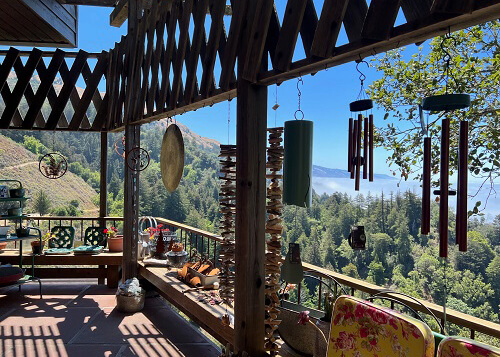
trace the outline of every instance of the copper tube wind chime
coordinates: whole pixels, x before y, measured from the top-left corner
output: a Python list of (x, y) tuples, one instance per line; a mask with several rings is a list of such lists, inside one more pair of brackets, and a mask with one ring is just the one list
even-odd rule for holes
[(274, 333), (281, 321), (278, 319), (280, 302), (279, 295), (280, 283), (279, 285), (281, 262), (281, 242), (283, 227), (282, 219), (283, 201), (283, 192), (280, 184), (282, 180), (281, 172), (283, 167), (284, 152), (283, 141), (283, 127), (268, 128), (269, 136), (268, 140), (269, 146), (267, 149), (267, 160), (266, 167), (268, 171), (265, 177), (271, 181), (267, 189), (267, 200), (266, 209), (267, 213), (266, 232), (270, 237), (266, 240), (265, 286), (266, 302), (265, 331), (265, 350), (274, 356), (278, 353), (279, 349)]
[[(374, 181), (374, 174), (373, 170), (374, 162), (374, 157), (373, 153), (374, 147), (374, 118), (372, 113), (367, 116), (361, 113), (357, 115), (357, 119), (349, 118), (348, 141), (348, 171), (350, 174), (350, 178), (355, 180), (355, 190), (359, 191), (360, 187), (361, 173), (363, 167), (363, 179), (369, 179), (370, 183)], [(362, 97), (364, 93), (364, 81), (366, 77), (359, 69), (359, 64), (364, 63), (368, 65), (365, 61), (361, 61), (356, 65), (356, 69), (360, 74), (361, 89), (357, 100), (350, 103), (350, 112), (366, 112), (373, 108), (373, 101)]]
[[(460, 127), (458, 157), (458, 191), (450, 190), (449, 185), (450, 134), (450, 118), (444, 118), (441, 125), (440, 166), (440, 185), (439, 190), (435, 190), (434, 194), (439, 196), (439, 235), (440, 239), (439, 250), (439, 256), (444, 258), (448, 257), (448, 200), (450, 195), (457, 195), (456, 228), (456, 242), (459, 246), (460, 251), (467, 251), (467, 222), (468, 218), (467, 207), (468, 156), (468, 122), (464, 120), (460, 121)], [(431, 137), (424, 137), (424, 144), (422, 195), (422, 211), (421, 234), (430, 234), (431, 171)], [(430, 96), (423, 99), (422, 109), (432, 112), (447, 112), (464, 109), (470, 106), (470, 95), (461, 93), (448, 94), (448, 82), (445, 94)], [(444, 58), (447, 79), (450, 75), (449, 70), (451, 56), (444, 45), (447, 40), (455, 41), (449, 33), (441, 42), (441, 47), (445, 54)]]

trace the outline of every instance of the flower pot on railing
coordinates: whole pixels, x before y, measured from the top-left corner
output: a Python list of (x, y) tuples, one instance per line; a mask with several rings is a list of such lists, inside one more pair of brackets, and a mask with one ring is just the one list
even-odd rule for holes
[(113, 237), (108, 237), (107, 241), (108, 245), (108, 248), (110, 252), (122, 252), (123, 250), (123, 235), (117, 235)]
[(43, 251), (43, 248), (45, 244), (43, 241), (41, 245), (39, 240), (35, 240), (31, 242), (32, 252), (35, 255), (41, 255)]

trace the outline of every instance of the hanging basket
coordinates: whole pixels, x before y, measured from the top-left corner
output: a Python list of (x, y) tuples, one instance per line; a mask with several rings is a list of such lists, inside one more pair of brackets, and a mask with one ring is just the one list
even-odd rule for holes
[(445, 94), (441, 95), (430, 96), (423, 99), (422, 106), (424, 110), (439, 112), (440, 111), (446, 111), (463, 109), (469, 107), (471, 103), (469, 94)]

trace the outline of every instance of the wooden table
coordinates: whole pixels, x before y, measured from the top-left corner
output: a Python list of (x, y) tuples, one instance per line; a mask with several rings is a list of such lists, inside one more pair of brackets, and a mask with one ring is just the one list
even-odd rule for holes
[[(107, 252), (96, 255), (75, 255), (71, 254), (65, 255), (36, 255), (34, 256), (30, 253), (24, 253), (21, 259), (17, 250), (5, 250), (0, 252), (0, 262), (15, 265), (31, 263), (33, 259), (35, 264), (34, 275), (40, 278), (49, 278), (53, 279), (60, 278), (98, 278), (100, 283), (104, 283), (104, 279), (107, 279), (107, 285), (111, 288), (117, 288), (120, 277), (120, 271), (123, 253), (113, 253)], [(64, 268), (60, 266), (69, 266)]]

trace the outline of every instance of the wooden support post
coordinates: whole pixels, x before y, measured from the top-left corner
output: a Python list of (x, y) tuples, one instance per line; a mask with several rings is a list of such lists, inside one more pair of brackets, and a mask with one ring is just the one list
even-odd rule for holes
[[(123, 249), (122, 276), (123, 280), (129, 279), (137, 276), (137, 245), (136, 245), (138, 230), (139, 190), (139, 171), (132, 169), (127, 163), (127, 157), (125, 157), (124, 168), (124, 204)], [(140, 146), (140, 126), (130, 124), (135, 120), (133, 108), (133, 99), (138, 99), (133, 94), (136, 88), (134, 88), (135, 68), (135, 44), (132, 40), (126, 43), (129, 47), (126, 52), (127, 59), (124, 62), (129, 66), (125, 69), (127, 71), (129, 80), (127, 84), (127, 100), (125, 113), (125, 155), (133, 148)], [(137, 34), (138, 12), (141, 0), (130, 0), (128, 11), (128, 27), (129, 37), (133, 34)]]
[(106, 224), (106, 222), (103, 218), (107, 216), (107, 166), (108, 144), (108, 136), (107, 132), (101, 132), (101, 142), (100, 171), (100, 202), (99, 217), (102, 218), (98, 221), (103, 228)]
[(237, 123), (236, 136), (237, 148), (236, 173), (237, 177), (236, 196), (236, 275), (234, 308), (235, 312), (235, 347), (237, 351), (245, 351), (252, 357), (264, 356), (264, 335), (265, 297), (264, 293), (265, 269), (265, 223), (266, 201), (266, 143), (267, 111), (267, 87), (252, 84), (241, 77), (243, 63), (238, 62), (238, 78)]
[[(124, 172), (125, 172), (124, 193), (124, 220), (123, 233), (124, 237), (123, 242), (123, 280), (137, 276), (137, 247), (138, 221), (139, 199), (139, 172), (131, 169), (125, 161)], [(132, 125), (126, 125), (125, 130), (125, 152), (128, 153), (132, 148), (140, 146), (140, 126)]]

